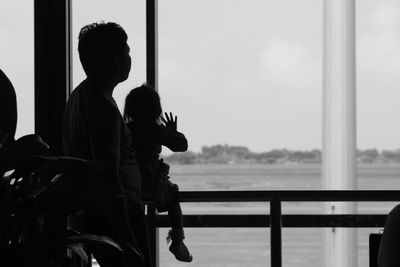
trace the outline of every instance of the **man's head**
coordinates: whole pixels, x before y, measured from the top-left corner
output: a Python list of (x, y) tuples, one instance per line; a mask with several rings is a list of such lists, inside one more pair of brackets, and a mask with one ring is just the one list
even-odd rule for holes
[(129, 55), (129, 47), (127, 44), (127, 34), (121, 26), (112, 22), (102, 22), (98, 23), (94, 23), (84, 26), (79, 33), (78, 51), (83, 68), (88, 77), (94, 76), (113, 75), (120, 82), (124, 81), (128, 77), (131, 66), (131, 59)]

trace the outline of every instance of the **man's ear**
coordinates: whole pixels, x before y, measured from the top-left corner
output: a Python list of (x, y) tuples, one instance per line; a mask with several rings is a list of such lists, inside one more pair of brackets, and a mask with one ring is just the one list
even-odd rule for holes
[(121, 63), (120, 56), (117, 52), (113, 57), (113, 66), (117, 67), (116, 68), (116, 69), (120, 69), (121, 67)]

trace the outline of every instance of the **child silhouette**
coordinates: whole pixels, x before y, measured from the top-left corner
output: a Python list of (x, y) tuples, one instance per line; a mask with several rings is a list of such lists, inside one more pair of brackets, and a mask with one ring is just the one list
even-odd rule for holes
[[(177, 117), (172, 115), (172, 113), (165, 113), (165, 118), (161, 116), (162, 110), (159, 95), (154, 89), (147, 85), (143, 85), (130, 91), (125, 100), (124, 117), (128, 127), (132, 135), (132, 145), (135, 149), (141, 175), (142, 179), (142, 191), (144, 195), (150, 195), (155, 199), (160, 199), (160, 185), (168, 180), (168, 165), (164, 163), (160, 157), (162, 146), (166, 146), (171, 150), (175, 152), (182, 152), (187, 150), (188, 146), (187, 141), (184, 135), (177, 131)], [(167, 242), (172, 241), (169, 249), (174, 255), (177, 260), (184, 262), (192, 262), (192, 256), (183, 242), (184, 236), (182, 211), (177, 197), (173, 197), (166, 200), (168, 203), (166, 208), (172, 229), (168, 232)], [(165, 209), (157, 206), (158, 211), (162, 211)], [(175, 193), (177, 193), (177, 186), (175, 186)], [(170, 182), (169, 185), (174, 185)]]

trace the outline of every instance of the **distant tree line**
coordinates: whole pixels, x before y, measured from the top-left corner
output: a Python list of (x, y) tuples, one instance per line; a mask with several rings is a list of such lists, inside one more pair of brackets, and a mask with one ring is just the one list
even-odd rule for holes
[[(194, 152), (190, 151), (178, 153), (174, 153), (164, 158), (170, 163), (188, 164), (211, 163), (227, 164), (244, 163), (272, 164), (283, 163), (321, 163), (322, 159), (322, 155), (321, 150), (317, 149), (306, 151), (302, 151), (283, 149), (276, 149), (266, 152), (252, 152), (247, 147), (241, 146), (219, 145), (214, 145), (212, 146), (203, 146), (200, 152)], [(400, 163), (400, 149), (394, 150), (387, 150), (379, 151), (376, 149), (357, 150), (357, 161), (361, 163)]]

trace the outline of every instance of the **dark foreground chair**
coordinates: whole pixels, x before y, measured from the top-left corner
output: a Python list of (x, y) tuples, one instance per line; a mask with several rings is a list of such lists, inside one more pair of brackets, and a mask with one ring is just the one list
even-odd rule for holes
[(372, 267), (378, 267), (378, 254), (380, 242), (381, 242), (382, 234), (381, 232), (377, 233), (371, 233), (369, 237), (369, 266)]

